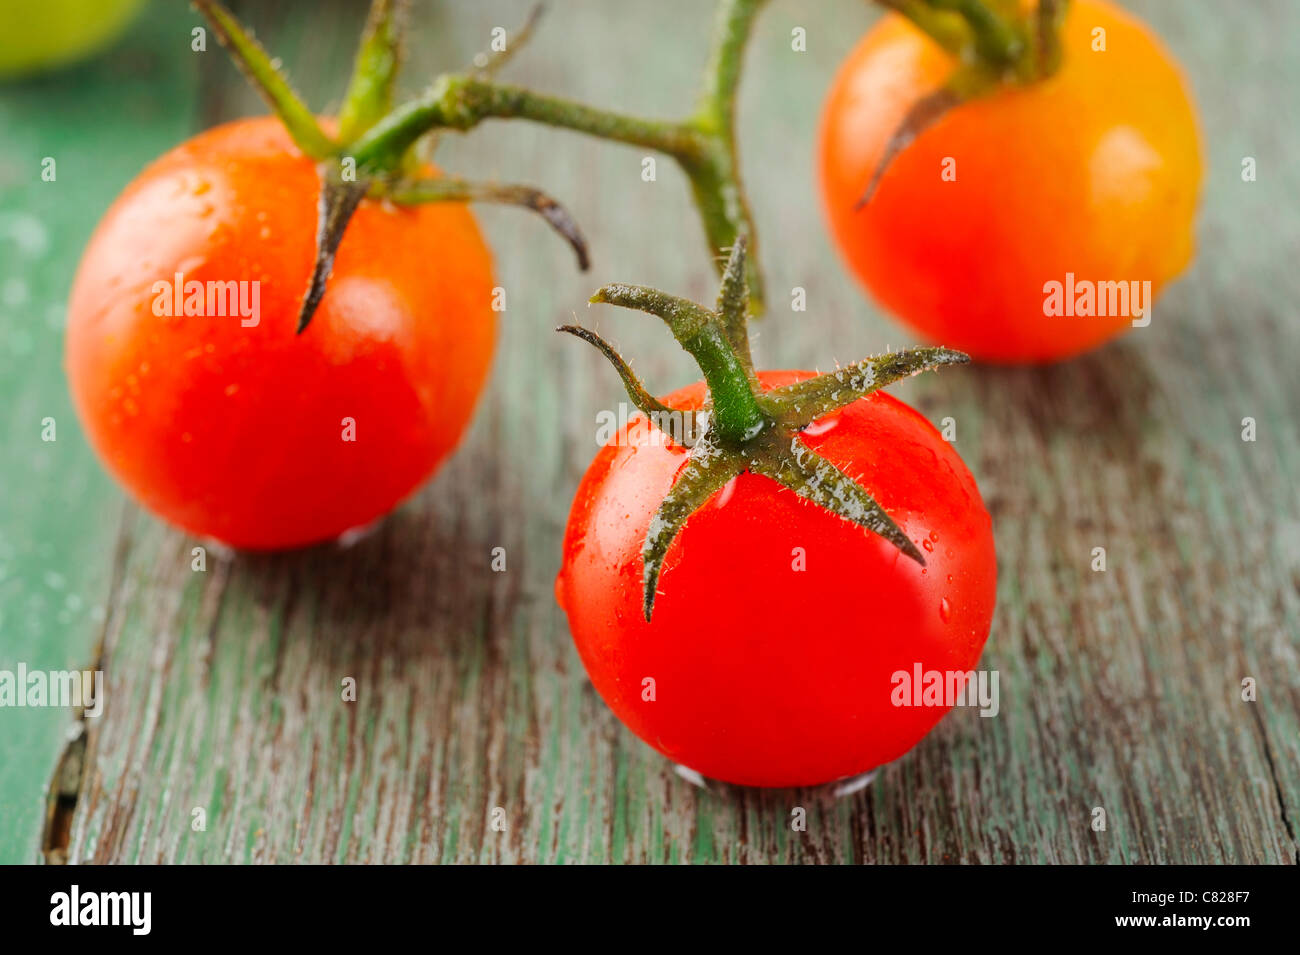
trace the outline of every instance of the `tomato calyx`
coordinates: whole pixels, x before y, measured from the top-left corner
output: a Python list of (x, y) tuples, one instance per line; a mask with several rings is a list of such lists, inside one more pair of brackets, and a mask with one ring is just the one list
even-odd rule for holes
[(870, 202), (892, 160), (918, 136), (954, 108), (1007, 86), (1041, 81), (1059, 70), (1062, 55), (1060, 36), (1069, 0), (1039, 0), (1031, 11), (1023, 11), (1018, 0), (877, 0), (881, 5), (902, 15), (954, 57), (958, 64), (941, 87), (915, 101), (886, 144), (882, 156), (855, 208), (860, 210)]
[[(217, 0), (193, 0), (235, 62), (284, 125), (297, 148), (316, 163), (320, 187), (317, 209), (316, 254), (298, 315), (297, 332), (304, 332), (324, 295), (335, 257), (351, 218), (363, 199), (371, 198), (408, 206), (432, 202), (488, 202), (515, 205), (538, 213), (573, 249), (580, 269), (585, 271), (589, 263), (587, 244), (575, 221), (560, 204), (536, 188), (521, 185), (474, 182), (452, 177), (430, 177), (423, 170), (416, 140), (400, 143), (400, 148), (372, 149), (374, 129), (387, 126), (405, 113), (393, 106), (394, 85), (401, 65), (408, 0), (373, 0), (339, 117), (336, 137), (328, 134), (291, 86), (277, 62), (271, 58), (246, 27)], [(488, 77), (508, 59), (508, 52), (480, 55), (475, 65), (475, 76)], [(535, 23), (540, 8), (535, 8), (527, 24), (517, 33), (510, 54), (523, 43)]]
[(802, 441), (800, 433), (815, 421), (881, 388), (922, 371), (970, 361), (964, 353), (941, 347), (917, 348), (870, 357), (833, 372), (764, 392), (753, 366), (747, 333), (746, 242), (742, 235), (731, 247), (714, 310), (648, 287), (615, 284), (600, 288), (589, 301), (648, 311), (664, 320), (676, 340), (700, 364), (709, 394), (700, 412), (670, 407), (654, 398), (611, 345), (591, 330), (569, 324), (558, 329), (595, 345), (616, 368), (634, 405), (648, 417), (651, 423), (689, 448), (687, 463), (652, 518), (643, 546), (643, 611), (646, 621), (651, 619), (658, 581), (669, 547), (690, 516), (733, 478), (746, 471), (768, 477), (815, 504), (889, 541), (906, 555), (924, 566), (925, 557), (862, 485)]

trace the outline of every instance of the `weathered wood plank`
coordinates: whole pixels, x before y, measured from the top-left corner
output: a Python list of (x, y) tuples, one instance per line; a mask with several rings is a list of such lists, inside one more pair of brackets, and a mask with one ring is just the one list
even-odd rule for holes
[[(616, 381), (596, 356), (549, 331), (603, 281), (638, 280), (707, 300), (714, 287), (681, 178), (665, 161), (654, 184), (640, 182), (640, 153), (522, 124), (497, 123), (446, 144), (448, 168), (539, 183), (568, 204), (593, 238), (593, 272), (575, 276), (564, 248), (512, 210), (482, 211), (510, 303), (493, 379), (463, 449), (416, 499), (351, 549), (211, 560), (205, 575), (190, 571), (190, 540), (130, 511), (104, 634), (111, 706), (91, 737), (92, 768), (74, 822), (69, 853), (75, 861), (746, 862), (1296, 862), (1300, 791), (1300, 629), (1300, 501), (1291, 478), (1300, 463), (1296, 383), (1297, 219), (1283, 217), (1297, 188), (1295, 126), (1277, 121), (1300, 67), (1285, 45), (1300, 10), (1264, 2), (1228, 21), (1206, 2), (1136, 5), (1183, 59), (1201, 96), (1210, 165), (1197, 268), (1160, 302), (1153, 325), (1094, 355), (1050, 370), (965, 369), (910, 382), (898, 391), (932, 419), (955, 418), (960, 449), (992, 509), (999, 550), (999, 607), (983, 665), (1001, 673), (1002, 713), (992, 720), (959, 710), (864, 792), (837, 801), (823, 792), (696, 791), (616, 722), (587, 683), (551, 591), (569, 498), (594, 449), (595, 414), (620, 400)], [(811, 147), (818, 103), (833, 68), (873, 15), (864, 5), (776, 3), (762, 18), (741, 103), (742, 142), (775, 306), (759, 330), (757, 353), (766, 366), (829, 366), (907, 339), (854, 290), (826, 243), (812, 181)], [(689, 107), (705, 44), (708, 6), (683, 2), (650, 5), (573, 2), (555, 6), (511, 78), (628, 109), (668, 116)], [(259, 5), (248, 15), (318, 104), (342, 88), (326, 71), (350, 44), (359, 11), (331, 6), (308, 27), (289, 4)], [(491, 27), (520, 22), (525, 3), (490, 3), (419, 10), (429, 41), (413, 51), (428, 76), (483, 45)], [(584, 314), (625, 347), (654, 388), (665, 391), (694, 377), (658, 327), (626, 314)], [(224, 63), (201, 63), (204, 120), (214, 121), (256, 108)], [(792, 286), (807, 288), (809, 312), (795, 315), (782, 307)], [(1259, 182), (1240, 182), (1240, 156), (1259, 157)], [(809, 53), (790, 51), (792, 26), (808, 28)], [(790, 832), (790, 809), (808, 808), (808, 832)], [(1240, 680), (1259, 680), (1259, 702), (1240, 702)], [(1240, 441), (1241, 417), (1257, 419), (1259, 442)], [(490, 572), (490, 549), (506, 547), (507, 572)], [(1088, 569), (1094, 546), (1107, 547), (1108, 571)], [(340, 701), (343, 677), (358, 679), (358, 702)], [(1094, 806), (1107, 809), (1107, 832), (1089, 829)], [(193, 808), (206, 809), (207, 831), (191, 831)], [(506, 810), (505, 832), (490, 828), (493, 807)], [(107, 563), (111, 534), (93, 544)]]
[[(141, 166), (192, 128), (194, 78), (187, 49), (167, 42), (169, 29), (186, 18), (145, 16), (110, 56), (54, 75), (0, 86), (0, 418), (5, 432), (0, 452), (0, 670), (62, 670), (89, 666), (104, 613), (103, 596), (109, 583), (121, 497), (95, 462), (79, 433), (61, 371), (65, 305), (73, 271), (98, 216)], [(0, 709), (0, 862), (32, 861), (36, 855), (45, 808), (45, 787), (54, 771), (69, 723), (69, 711), (60, 708)], [(42, 181), (42, 161), (53, 158), (55, 181)], [(54, 442), (43, 441), (45, 418), (54, 418)]]

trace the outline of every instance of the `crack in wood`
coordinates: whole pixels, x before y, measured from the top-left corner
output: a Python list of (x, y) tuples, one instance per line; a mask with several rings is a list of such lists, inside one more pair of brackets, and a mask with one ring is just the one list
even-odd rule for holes
[(1252, 715), (1260, 734), (1265, 760), (1268, 767), (1283, 826), (1291, 841), (1293, 850), (1295, 851), (1294, 864), (1300, 865), (1300, 844), (1297, 840), (1295, 829), (1289, 817), (1283, 791), (1266, 729), (1256, 704), (1251, 707)]
[[(41, 854), (46, 864), (66, 864), (73, 824), (85, 780), (93, 760), (93, 752), (89, 746), (91, 727), (87, 724), (84, 706), (76, 709), (74, 719), (47, 788), (47, 805), (41, 841)], [(130, 547), (136, 509), (129, 503), (124, 503), (115, 544), (107, 607), (100, 630), (92, 650), (94, 671), (104, 672), (105, 667), (107, 634), (120, 604), (125, 566)]]

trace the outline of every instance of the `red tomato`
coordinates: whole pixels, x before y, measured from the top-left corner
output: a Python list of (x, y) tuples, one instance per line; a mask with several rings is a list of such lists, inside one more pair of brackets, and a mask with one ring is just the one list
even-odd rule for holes
[[(714, 779), (760, 787), (816, 784), (861, 773), (904, 754), (936, 724), (948, 707), (896, 707), (891, 700), (897, 671), (969, 671), (976, 665), (990, 628), (995, 603), (996, 567), (991, 522), (973, 479), (954, 450), (919, 413), (879, 391), (819, 420), (802, 434), (810, 447), (858, 478), (909, 537), (923, 548), (928, 566), (922, 568), (890, 542), (804, 500), (766, 477), (742, 473), (693, 514), (667, 553), (651, 623), (642, 616), (642, 546), (652, 516), (686, 461), (686, 453), (638, 415), (598, 453), (578, 488), (565, 536), (563, 568), (555, 586), (582, 660), (597, 690), (622, 721), (665, 756)], [(700, 383), (664, 399), (672, 407), (699, 408), (705, 392)], [(808, 372), (761, 372), (765, 390), (812, 376)]]
[[(1063, 66), (1049, 79), (974, 100), (947, 113), (893, 158), (869, 204), (856, 208), (891, 136), (913, 103), (942, 86), (955, 65), (951, 57), (901, 17), (888, 15), (861, 41), (842, 66), (827, 97), (822, 122), (820, 153), (822, 194), (835, 242), (855, 275), (880, 303), (926, 338), (994, 362), (1038, 362), (1060, 359), (1090, 349), (1130, 327), (1138, 309), (1107, 301), (1107, 315), (1045, 314), (1047, 282), (1067, 283), (1067, 273), (1087, 283), (1150, 282), (1150, 300), (1188, 265), (1193, 253), (1193, 222), (1203, 172), (1196, 115), (1180, 69), (1156, 37), (1139, 21), (1106, 1), (1074, 0), (1063, 28)], [(1097, 28), (1105, 31), (1105, 52), (1092, 49)]]
[[(323, 302), (305, 333), (295, 336), (295, 322), (314, 257), (317, 180), (312, 162), (297, 152), (278, 120), (269, 117), (231, 123), (201, 134), (160, 158), (127, 188), (102, 221), (83, 256), (71, 296), (65, 360), (74, 402), (92, 444), (109, 469), (143, 505), (184, 529), (243, 549), (279, 549), (330, 539), (383, 515), (422, 483), (459, 440), (483, 385), (496, 335), (490, 256), (470, 212), (461, 204), (440, 203), (404, 208), (365, 200), (347, 228)], [(205, 315), (162, 315), (180, 274), (182, 287), (204, 282)], [(208, 283), (242, 282), (246, 313), (221, 316), (207, 298)]]

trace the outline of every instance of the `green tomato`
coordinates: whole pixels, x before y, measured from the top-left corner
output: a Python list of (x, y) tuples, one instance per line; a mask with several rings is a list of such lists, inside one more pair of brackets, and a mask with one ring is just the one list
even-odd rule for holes
[(118, 36), (142, 4), (142, 0), (0, 0), (0, 78), (9, 78), (43, 71), (79, 60), (105, 46)]

